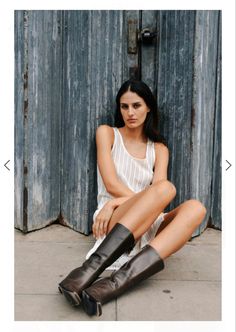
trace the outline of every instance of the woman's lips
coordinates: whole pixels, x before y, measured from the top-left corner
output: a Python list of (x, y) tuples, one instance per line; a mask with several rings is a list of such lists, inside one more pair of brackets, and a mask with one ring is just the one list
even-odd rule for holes
[(131, 123), (136, 122), (136, 119), (128, 119), (127, 121)]

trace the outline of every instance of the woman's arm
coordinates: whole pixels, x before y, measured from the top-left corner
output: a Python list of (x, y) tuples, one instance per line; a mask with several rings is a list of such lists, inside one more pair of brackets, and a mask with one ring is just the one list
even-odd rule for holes
[(160, 143), (155, 143), (155, 159), (154, 174), (152, 183), (155, 183), (161, 180), (167, 180), (167, 173), (169, 158), (169, 153), (168, 149), (164, 144)]
[(111, 151), (114, 141), (114, 133), (112, 128), (106, 125), (101, 125), (103, 126), (99, 126), (96, 132), (97, 156), (97, 161), (100, 173), (105, 186), (108, 193), (115, 197), (106, 203), (98, 214), (93, 224), (93, 233), (94, 237), (98, 238), (102, 236), (107, 233), (108, 224), (112, 216), (115, 209), (136, 193), (130, 190), (127, 186), (120, 181), (117, 175), (114, 163), (111, 155)]
[[(115, 209), (130, 198), (134, 193), (133, 194), (112, 199), (106, 203), (97, 216), (95, 221), (93, 225), (93, 233), (96, 238), (102, 236), (107, 233), (107, 229), (111, 218)], [(167, 179), (167, 171), (169, 156), (168, 148), (161, 143), (155, 143), (155, 154), (156, 158), (155, 159), (154, 174), (152, 183), (156, 183), (159, 181)]]
[(130, 198), (130, 196), (128, 197), (124, 197), (116, 198), (111, 200), (106, 203), (105, 204), (98, 214), (92, 226), (93, 232), (94, 237), (97, 238), (101, 237), (105, 234), (107, 234), (107, 231), (110, 220), (113, 214), (115, 209)]
[(125, 184), (120, 181), (118, 177), (116, 172), (114, 163), (111, 155), (111, 151), (114, 140), (114, 133), (112, 128), (106, 125), (102, 125), (97, 128), (96, 134), (97, 156), (97, 162), (100, 173), (105, 186), (108, 193), (112, 195), (114, 198), (131, 196), (135, 193), (127, 187)]

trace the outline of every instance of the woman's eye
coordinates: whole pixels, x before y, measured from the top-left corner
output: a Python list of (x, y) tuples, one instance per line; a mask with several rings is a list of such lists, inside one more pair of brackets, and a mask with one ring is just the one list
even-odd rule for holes
[(140, 104), (134, 104), (134, 108), (136, 109), (140, 107)]
[(125, 110), (129, 108), (128, 107), (127, 105), (121, 105), (121, 108)]

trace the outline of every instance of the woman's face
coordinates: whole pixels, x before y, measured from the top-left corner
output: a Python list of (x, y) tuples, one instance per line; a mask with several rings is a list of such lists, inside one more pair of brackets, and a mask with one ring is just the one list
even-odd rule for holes
[(133, 92), (129, 91), (128, 91), (122, 95), (120, 99), (120, 109), (125, 125), (126, 126), (130, 128), (136, 128), (142, 126), (143, 126), (144, 122), (146, 118), (147, 114), (150, 110), (147, 106), (143, 98), (141, 97), (137, 94)]

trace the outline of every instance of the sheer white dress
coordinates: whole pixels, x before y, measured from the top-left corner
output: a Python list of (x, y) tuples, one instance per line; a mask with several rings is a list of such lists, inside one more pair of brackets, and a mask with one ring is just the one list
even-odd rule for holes
[[(111, 153), (119, 179), (123, 182), (133, 191), (137, 193), (150, 186), (153, 178), (153, 172), (155, 160), (155, 153), (154, 142), (147, 140), (146, 157), (143, 159), (133, 157), (127, 150), (124, 144), (122, 136), (118, 128), (113, 128), (114, 132), (114, 142)], [(164, 213), (161, 213), (151, 226), (146, 233), (144, 233), (140, 239), (136, 243), (133, 249), (130, 253), (125, 253), (119, 258), (112, 265), (107, 268), (107, 270), (114, 270), (118, 269), (133, 256), (137, 254), (137, 252), (154, 238), (157, 231), (164, 218)], [(98, 202), (98, 206), (93, 216), (93, 221), (94, 221), (99, 212), (107, 201), (111, 200), (113, 197), (107, 192), (98, 168), (97, 166), (98, 192), (97, 200)], [(104, 240), (105, 236), (104, 236), (96, 241), (92, 249), (86, 254), (86, 259), (88, 259), (101, 243)]]

